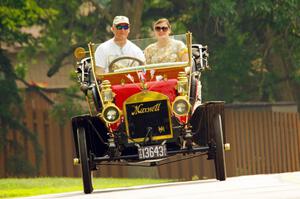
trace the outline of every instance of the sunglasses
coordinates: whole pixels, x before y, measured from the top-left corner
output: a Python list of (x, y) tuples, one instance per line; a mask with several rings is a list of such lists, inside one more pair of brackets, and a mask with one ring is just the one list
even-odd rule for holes
[(116, 29), (118, 30), (122, 30), (122, 29), (126, 30), (129, 29), (129, 25), (116, 25)]
[(155, 28), (155, 32), (156, 30), (158, 32), (162, 30), (164, 32), (168, 31), (169, 27), (165, 26), (166, 27), (162, 27), (156, 26)]

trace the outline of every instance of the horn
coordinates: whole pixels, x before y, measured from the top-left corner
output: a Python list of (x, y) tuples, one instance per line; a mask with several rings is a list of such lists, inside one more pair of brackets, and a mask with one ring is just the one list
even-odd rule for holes
[(88, 53), (88, 51), (85, 51), (85, 49), (81, 47), (77, 47), (74, 52), (74, 56), (78, 59), (81, 59), (85, 57), (86, 53)]

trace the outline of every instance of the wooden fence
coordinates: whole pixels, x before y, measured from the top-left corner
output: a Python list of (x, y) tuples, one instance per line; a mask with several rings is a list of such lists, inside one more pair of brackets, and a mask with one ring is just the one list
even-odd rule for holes
[[(300, 170), (299, 158), (300, 146), (300, 124), (299, 113), (289, 113), (265, 111), (248, 111), (240, 109), (236, 110), (229, 108), (225, 108), (225, 125), (226, 139), (231, 145), (231, 150), (226, 153), (227, 176), (231, 176), (298, 171)], [(26, 111), (26, 116), (24, 123), (31, 129), (38, 134), (38, 140), (42, 148), (43, 153), (38, 176), (59, 176), (80, 177), (80, 166), (73, 166), (74, 149), (71, 128), (69, 123), (62, 127), (57, 124), (54, 119), (50, 117), (48, 112), (51, 108), (51, 104), (41, 96), (33, 92), (28, 92), (25, 101)], [(207, 156), (184, 155), (176, 155), (166, 161), (161, 162), (160, 166), (150, 167), (145, 167), (145, 165), (136, 166), (104, 165), (100, 166), (100, 170), (95, 172), (95, 176), (112, 177), (143, 177), (188, 179), (200, 179), (215, 178), (213, 160), (206, 160)], [(8, 135), (8, 139), (13, 140), (18, 140), (23, 147), (27, 159), (34, 165), (36, 165), (36, 156), (34, 156), (34, 149), (32, 143), (17, 132), (11, 131)], [(6, 163), (8, 157), (17, 153), (13, 145), (7, 145), (0, 155), (0, 177), (9, 177), (9, 169)]]

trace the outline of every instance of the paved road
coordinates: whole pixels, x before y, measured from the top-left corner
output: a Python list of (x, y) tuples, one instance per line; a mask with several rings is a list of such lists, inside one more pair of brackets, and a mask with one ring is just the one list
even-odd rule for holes
[(64, 194), (47, 195), (38, 197), (29, 197), (32, 198), (54, 198), (73, 199), (90, 198), (113, 199), (197, 199), (201, 198), (212, 199), (218, 198), (227, 199), (295, 199), (300, 199), (300, 172), (295, 172), (291, 173), (272, 174), (264, 175), (258, 175), (233, 177), (221, 182), (213, 179), (187, 182), (173, 183), (147, 186), (143, 186), (128, 188), (114, 189), (100, 190), (96, 190), (91, 194), (86, 195), (81, 192), (76, 192)]

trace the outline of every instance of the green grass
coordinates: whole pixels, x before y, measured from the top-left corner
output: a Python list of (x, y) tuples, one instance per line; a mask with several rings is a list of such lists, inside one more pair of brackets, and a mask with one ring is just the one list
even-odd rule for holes
[[(0, 179), (0, 198), (20, 197), (40, 195), (43, 194), (61, 193), (64, 192), (81, 191), (83, 190), (81, 178), (62, 178), (56, 177), (58, 178), (8, 178)], [(93, 181), (94, 189), (116, 188), (119, 187), (127, 187), (141, 185), (163, 183), (170, 182), (173, 180), (161, 179), (129, 179), (107, 178), (94, 178)]]

